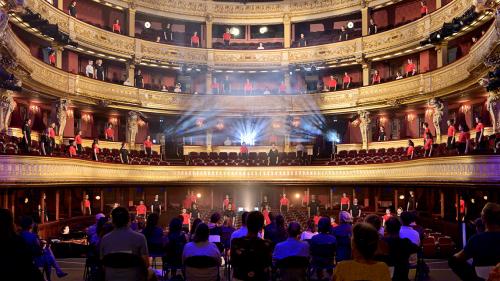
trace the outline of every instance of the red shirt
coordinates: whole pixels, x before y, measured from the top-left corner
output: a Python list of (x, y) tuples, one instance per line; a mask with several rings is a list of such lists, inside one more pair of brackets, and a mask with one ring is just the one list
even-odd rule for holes
[(284, 93), (286, 90), (286, 86), (283, 82), (281, 85), (280, 83), (279, 89), (280, 93)]
[(49, 56), (49, 60), (50, 64), (55, 64), (56, 62), (56, 56), (52, 54), (50, 55)]
[(428, 12), (428, 10), (427, 6), (423, 5), (425, 6), (421, 6), (420, 8), (421, 14), (425, 14), (425, 16)]
[(267, 209), (265, 209), (264, 211), (263, 209), (263, 213), (262, 211), (265, 221), (265, 225), (267, 225), (271, 223), (271, 221), (269, 217), (269, 213)]
[(409, 73), (413, 72), (414, 71), (416, 67), (414, 63), (410, 63), (406, 65), (406, 72)]
[(424, 140), (427, 140), (428, 133), (430, 132), (429, 128), (425, 128), (423, 135)]
[(114, 137), (114, 130), (112, 128), (108, 128), (105, 130), (105, 134), (107, 138), (110, 137)]
[(227, 198), (223, 200), (223, 204), (225, 208), (227, 208), (229, 204), (229, 198), (228, 200)]
[(186, 210), (187, 209), (191, 208), (193, 202), (192, 201), (190, 197), (189, 197), (183, 200), (183, 206)]
[(226, 41), (230, 41), (231, 37), (231, 34), (227, 32), (226, 31), (223, 35), (223, 40)]
[(112, 27), (114, 32), (121, 33), (121, 29), (120, 24), (116, 23), (114, 23)]
[(88, 199), (84, 199), (84, 207), (86, 208), (90, 208), (90, 201)]
[(72, 158), (72, 156), (76, 156), (77, 155), (76, 150), (76, 148), (75, 147), (71, 145), (69, 148), (69, 154)]
[(198, 44), (199, 42), (199, 37), (197, 35), (193, 35), (191, 38), (192, 43), (194, 44)]
[(392, 215), (388, 214), (390, 215), (386, 214), (383, 216), (383, 221), (387, 221)]
[(345, 205), (349, 204), (350, 201), (348, 197), (342, 197), (340, 201), (341, 205)]
[(289, 202), (290, 201), (286, 198), (282, 197), (280, 200), (280, 205), (285, 205), (287, 206)]
[(80, 144), (81, 146), (82, 142), (82, 138), (81, 135), (76, 135), (75, 138), (75, 142), (76, 144)]
[(220, 87), (219, 84), (220, 83), (212, 83), (211, 88), (214, 89), (218, 89)]
[(319, 223), (320, 216), (316, 215), (315, 215), (313, 219), (316, 226), (317, 224), (318, 226), (318, 221)]
[(374, 82), (380, 83), (381, 79), (380, 75), (378, 74), (373, 74), (372, 79), (372, 83), (376, 83)]
[(458, 138), (457, 142), (460, 143), (466, 143), (467, 140), (470, 139), (470, 133), (468, 132), (460, 132)]
[(350, 83), (351, 81), (351, 77), (347, 75), (348, 76), (344, 76), (343, 79), (343, 83)]
[(336, 79), (332, 79), (328, 81), (328, 86), (331, 87), (336, 87), (337, 83)]
[(414, 147), (413, 146), (409, 146), (407, 149), (407, 156), (411, 156), (412, 155), (414, 151)]
[(462, 199), (461, 198), (459, 203), (460, 205), (460, 213), (463, 214), (465, 213), (465, 201)]
[(180, 215), (183, 217), (183, 225), (189, 225), (190, 223), (190, 214), (186, 213)]
[(248, 148), (245, 146), (241, 146), (240, 149), (240, 153), (248, 153)]
[(456, 131), (454, 126), (452, 125), (451, 124), (448, 128), (447, 136), (450, 137), (454, 137)]
[(252, 89), (252, 84), (250, 82), (246, 82), (244, 85), (244, 90), (249, 91), (253, 90)]
[(150, 148), (152, 147), (152, 142), (149, 140), (145, 140), (143, 144), (145, 146), (143, 147)]
[(55, 138), (55, 130), (51, 127), (50, 126), (48, 133), (49, 133), (49, 137), (51, 138)]
[(477, 131), (475, 132), (481, 133), (484, 128), (484, 124), (482, 123), (478, 123), (476, 126), (475, 130)]
[(98, 154), (100, 150), (98, 145), (96, 144), (94, 144), (93, 147), (93, 151), (97, 154)]
[(136, 208), (136, 211), (137, 215), (146, 215), (147, 208), (146, 207), (144, 204), (140, 204), (142, 205), (138, 205)]

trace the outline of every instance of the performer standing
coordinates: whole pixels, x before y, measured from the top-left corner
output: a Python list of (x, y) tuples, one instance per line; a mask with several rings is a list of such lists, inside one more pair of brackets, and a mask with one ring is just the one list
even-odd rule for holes
[(185, 230), (187, 228), (189, 230), (191, 218), (191, 214), (187, 213), (187, 212), (186, 208), (183, 208), (180, 215), (182, 218), (182, 226)]
[(82, 213), (84, 216), (87, 215), (91, 215), (91, 204), (89, 199), (89, 195), (85, 193), (84, 198), (82, 201), (81, 207), (82, 209)]
[(407, 203), (407, 211), (416, 211), (417, 207), (418, 207), (418, 203), (415, 197), (414, 192), (415, 191), (409, 191), (409, 197)]
[(353, 203), (350, 207), (350, 212), (352, 217), (355, 218), (360, 218), (362, 210), (360, 205), (358, 205), (358, 200), (357, 198), (353, 198)]
[(268, 164), (270, 166), (274, 166), (278, 165), (278, 158), (279, 154), (278, 149), (277, 149), (275, 144), (273, 143), (271, 148), (268, 154), (269, 161)]
[(282, 214), (284, 209), (286, 213), (287, 211), (288, 213), (289, 207), (289, 201), (287, 197), (286, 198), (286, 194), (283, 194), (281, 199), (280, 200), (280, 211)]
[(230, 202), (227, 206), (227, 209), (223, 212), (224, 220), (223, 218), (224, 221), (229, 218), (231, 220), (231, 224), (233, 224), (234, 220), (234, 219), (236, 216), (236, 215), (232, 207), (232, 205)]
[(162, 206), (160, 201), (159, 200), (159, 195), (155, 195), (154, 200), (151, 204), (150, 210), (151, 208), (151, 213), (155, 213), (159, 215), (161, 215), (162, 210)]
[(223, 201), (223, 205), (222, 207), (223, 211), (227, 210), (227, 209), (230, 204), (229, 195), (227, 195), (226, 193), (225, 198)]
[(269, 206), (268, 200), (266, 195), (264, 195), (260, 207), (261, 212), (262, 212), (267, 208), (265, 207)]
[(267, 206), (263, 208), (262, 213), (264, 217), (265, 224), (266, 226), (270, 224), (271, 222), (270, 215), (269, 217), (270, 212), (270, 208), (267, 204)]
[(349, 211), (350, 207), (350, 199), (348, 198), (346, 192), (342, 193), (342, 197), (340, 201), (340, 211)]
[(318, 215), (319, 213), (319, 206), (320, 208), (319, 202), (317, 202), (315, 197), (314, 194), (311, 198), (311, 201), (308, 206), (309, 218), (314, 217)]
[(143, 200), (140, 200), (139, 204), (136, 208), (136, 213), (137, 217), (143, 218), (144, 219), (146, 218), (147, 208), (145, 205)]
[(447, 135), (447, 148), (450, 149), (454, 148), (455, 144), (455, 134), (456, 132), (455, 127), (455, 123), (454, 119), (449, 119), (447, 122), (448, 126)]
[(193, 219), (200, 218), (200, 213), (196, 203), (192, 203), (191, 212), (191, 218)]

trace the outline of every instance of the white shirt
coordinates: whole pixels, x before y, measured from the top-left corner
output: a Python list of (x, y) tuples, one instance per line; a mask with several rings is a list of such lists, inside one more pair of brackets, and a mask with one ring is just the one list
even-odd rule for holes
[(265, 95), (270, 95), (271, 94), (269, 90), (266, 90), (262, 93)]
[(420, 237), (418, 232), (411, 227), (409, 226), (401, 226), (400, 233), (400, 238), (407, 238), (413, 243), (418, 246), (420, 246)]
[(219, 259), (220, 259), (221, 255), (216, 245), (213, 243), (206, 241), (204, 242), (197, 242), (199, 243), (191, 242), (185, 244), (182, 255), (182, 260), (184, 260), (190, 257), (195, 256), (206, 256), (213, 257)]
[(265, 48), (262, 46), (260, 46), (256, 49), (263, 50)]
[(302, 233), (300, 239), (300, 240), (304, 241), (302, 240), (309, 240), (315, 235), (319, 233), (315, 232), (313, 233), (309, 231), (305, 231), (303, 232)]
[(182, 91), (180, 87), (175, 87), (174, 92), (176, 93), (180, 93)]
[[(236, 238), (240, 238), (244, 237), (248, 234), (248, 230), (246, 226), (241, 226), (240, 228), (232, 233), (231, 236), (230, 240), (232, 240)], [(262, 238), (262, 234), (260, 231), (258, 234), (259, 239), (260, 238)]]
[(94, 69), (93, 65), (88, 64), (86, 67), (86, 71), (85, 72), (87, 76), (92, 76), (93, 78), (94, 74)]
[(232, 145), (232, 141), (230, 139), (226, 139), (224, 142), (225, 147), (226, 146), (228, 146)]
[(296, 152), (303, 151), (304, 151), (304, 146), (301, 144), (300, 144), (296, 146)]

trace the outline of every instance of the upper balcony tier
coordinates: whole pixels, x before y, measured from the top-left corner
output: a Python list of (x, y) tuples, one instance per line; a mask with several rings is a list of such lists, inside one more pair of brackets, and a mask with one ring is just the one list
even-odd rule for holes
[[(472, 4), (467, 0), (455, 0), (427, 16), (397, 28), (387, 31), (346, 41), (316, 46), (288, 49), (266, 50), (227, 50), (205, 49), (176, 46), (148, 41), (110, 32), (83, 22), (70, 16), (61, 10), (44, 1), (30, 1), (28, 5), (29, 9), (39, 14), (53, 24), (57, 24), (62, 32), (66, 33), (82, 47), (124, 59), (134, 58), (135, 62), (141, 61), (157, 63), (206, 65), (211, 68), (249, 68), (253, 69), (286, 68), (290, 65), (319, 62), (344, 61), (354, 62), (363, 59), (369, 60), (400, 52), (413, 52), (420, 46), (420, 41), (427, 39), (429, 34), (442, 28), (443, 24), (464, 13)], [(146, 0), (140, 3), (152, 5), (158, 4), (159, 9), (164, 9), (174, 8), (194, 12), (201, 10), (205, 13), (204, 5), (214, 5), (218, 7), (240, 7), (241, 4), (210, 2), (212, 1), (167, 1), (171, 4), (160, 5), (153, 0)], [(313, 10), (316, 5), (331, 7), (351, 6), (353, 2), (324, 1), (287, 1), (282, 3), (262, 4), (247, 4), (251, 7), (263, 6), (270, 7), (286, 5), (290, 5), (292, 11), (300, 11), (299, 2)], [(369, 1), (373, 3), (378, 1)]]
[(436, 70), (404, 79), (386, 83), (347, 90), (337, 93), (326, 93), (306, 95), (274, 95), (265, 97), (251, 96), (190, 95), (159, 92), (112, 84), (69, 73), (46, 64), (32, 56), (29, 49), (14, 33), (11, 29), (7, 30), (5, 37), (5, 47), (17, 61), (20, 68), (12, 69), (28, 88), (54, 96), (63, 97), (89, 104), (95, 104), (105, 101), (110, 107), (126, 109), (132, 109), (150, 112), (175, 113), (192, 112), (211, 112), (226, 116), (250, 114), (254, 115), (311, 114), (311, 112), (334, 113), (356, 112), (361, 109), (387, 108), (399, 105), (425, 101), (430, 98), (450, 95), (471, 87), (477, 87), (477, 79), (484, 76), (487, 70), (483, 65), (484, 58), (498, 45), (498, 32), (493, 24), (477, 43), (473, 45), (469, 53), (460, 59)]

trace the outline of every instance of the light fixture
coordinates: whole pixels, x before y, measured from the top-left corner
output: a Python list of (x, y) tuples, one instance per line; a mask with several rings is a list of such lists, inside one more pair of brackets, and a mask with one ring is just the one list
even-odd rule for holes
[(354, 27), (354, 23), (351, 21), (350, 20), (347, 24), (347, 26), (350, 30), (351, 29)]
[(486, 195), (484, 196), (483, 197), (484, 200), (488, 200), (488, 196)]
[(232, 34), (234, 36), (239, 36), (240, 34), (240, 29), (236, 27), (231, 27), (230, 30), (230, 34)]
[(144, 24), (144, 27), (147, 29), (151, 28), (151, 23), (148, 21), (147, 20)]
[(264, 34), (268, 32), (268, 28), (267, 26), (263, 26), (259, 28), (259, 32), (260, 34)]
[(197, 193), (196, 197), (199, 198), (201, 198), (202, 194), (201, 196), (201, 193)]
[(68, 109), (66, 113), (67, 117), (69, 118), (73, 118), (74, 114), (74, 113), (73, 109)]
[(475, 203), (475, 199), (473, 198), (471, 198), (471, 203), (475, 204), (473, 203)]
[(464, 105), (466, 104), (462, 105), (460, 108), (460, 112), (461, 111), (464, 113), (468, 113), (470, 111), (471, 107), (470, 105)]
[(387, 122), (387, 118), (383, 116), (381, 117), (380, 117), (379, 121), (381, 124), (385, 124)]
[(204, 120), (205, 122), (204, 118), (197, 118), (195, 122), (196, 126), (198, 127), (202, 127), (204, 124)]
[(433, 114), (433, 110), (431, 108), (427, 108), (425, 112), (425, 116), (427, 117), (431, 117)]
[(110, 123), (114, 125), (116, 125), (118, 123), (118, 119), (115, 117), (110, 117), (108, 121)]
[(96, 196), (95, 197), (96, 200), (100, 200), (102, 198), (98, 195)]
[(82, 119), (83, 121), (88, 123), (91, 119), (91, 115), (87, 113), (83, 113), (85, 114), (82, 114)]
[(409, 113), (411, 114), (408, 114), (406, 118), (408, 122), (411, 122), (415, 120), (415, 115), (413, 113)]
[(405, 196), (404, 195), (400, 195), (399, 198), (400, 200), (404, 200), (405, 198)]
[(146, 125), (145, 121), (141, 120), (137, 120), (139, 121), (137, 122), (139, 127), (144, 127)]
[(31, 105), (30, 107), (30, 111), (34, 113), (38, 112), (40, 111), (40, 107), (36, 105)]
[(295, 198), (299, 199), (300, 198), (300, 194), (298, 193), (296, 193), (295, 196)]
[(217, 121), (216, 128), (219, 130), (223, 130), (224, 128), (224, 124), (223, 119), (222, 121), (221, 119)]

